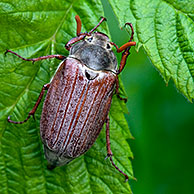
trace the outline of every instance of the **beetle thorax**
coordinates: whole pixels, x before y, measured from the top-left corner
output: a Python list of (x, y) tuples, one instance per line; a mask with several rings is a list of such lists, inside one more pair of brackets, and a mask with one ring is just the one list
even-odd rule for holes
[(94, 70), (102, 70), (111, 71), (115, 73), (116, 73), (117, 67), (117, 62), (116, 57), (113, 52), (112, 50), (112, 46), (109, 41), (108, 37), (104, 34), (97, 32), (89, 36), (87, 36), (83, 41), (76, 43), (78, 44), (73, 45), (70, 51), (70, 55), (69, 57), (75, 58), (82, 62), (85, 65), (90, 68)]

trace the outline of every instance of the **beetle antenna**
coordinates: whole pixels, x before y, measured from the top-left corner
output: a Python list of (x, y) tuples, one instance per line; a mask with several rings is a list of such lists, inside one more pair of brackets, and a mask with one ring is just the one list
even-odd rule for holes
[(99, 23), (88, 33), (90, 35), (93, 31), (97, 29), (103, 21), (106, 21), (106, 18), (102, 17), (101, 18), (101, 19)]
[(75, 18), (77, 25), (77, 33), (76, 33), (78, 37), (81, 33), (81, 25), (82, 25), (80, 17), (77, 15), (76, 14)]
[(130, 50), (131, 46), (135, 46), (136, 44), (136, 42), (132, 42), (133, 37), (134, 33), (134, 31), (133, 27), (131, 23), (125, 23), (124, 27), (127, 25), (129, 25), (131, 29), (132, 33), (131, 31), (131, 35), (130, 40), (119, 48), (114, 42), (110, 42), (110, 44), (115, 46), (117, 50), (118, 53), (123, 51), (127, 51), (128, 52)]

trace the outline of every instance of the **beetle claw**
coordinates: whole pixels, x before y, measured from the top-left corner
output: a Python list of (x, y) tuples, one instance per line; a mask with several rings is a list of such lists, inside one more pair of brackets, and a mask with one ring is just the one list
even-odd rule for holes
[(35, 122), (36, 118), (35, 120), (35, 115), (33, 113), (32, 116)]
[(107, 155), (104, 160), (105, 160), (110, 156)]
[(56, 166), (51, 164), (47, 164), (47, 169), (49, 170), (53, 170)]
[(117, 93), (117, 97), (121, 100), (125, 102), (123, 103), (127, 103), (128, 99), (129, 98), (124, 98), (120, 96), (120, 93)]
[(113, 154), (111, 153), (110, 155), (109, 152), (105, 158), (105, 160), (108, 158), (112, 158)]
[(6, 50), (4, 54), (4, 56), (6, 56), (8, 52), (8, 50)]
[(101, 16), (100, 19), (104, 19), (102, 20), (107, 21), (107, 19), (105, 17)]
[(10, 118), (11, 116), (12, 115), (8, 116), (7, 120), (9, 121), (7, 122), (10, 122)]
[(129, 181), (128, 180), (128, 176), (125, 176), (125, 182)]

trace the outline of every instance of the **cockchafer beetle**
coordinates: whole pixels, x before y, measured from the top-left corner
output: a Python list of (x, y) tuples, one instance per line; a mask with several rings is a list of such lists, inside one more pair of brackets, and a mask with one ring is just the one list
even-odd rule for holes
[[(26, 61), (31, 61), (33, 62), (50, 58), (56, 58), (62, 60), (58, 67), (54, 76), (50, 82), (43, 86), (37, 101), (35, 105), (24, 121), (18, 122), (11, 120), (9, 115), (8, 120), (10, 123), (21, 124), (27, 121), (32, 116), (34, 116), (36, 109), (37, 109), (46, 90), (48, 90), (44, 103), (40, 123), (40, 132), (42, 141), (44, 145), (45, 155), (48, 161), (48, 167), (49, 169), (66, 164), (83, 154), (91, 147), (97, 138), (105, 122), (106, 124), (107, 157), (109, 157), (112, 164), (118, 171), (124, 175), (127, 181), (128, 176), (116, 166), (112, 159), (112, 152), (110, 147), (109, 124), (109, 119), (108, 114), (110, 107), (114, 90), (119, 98), (122, 99), (119, 95), (118, 88), (119, 88), (118, 75), (124, 68), (131, 46), (135, 46), (136, 42), (132, 42), (134, 32), (131, 23), (125, 23), (130, 26), (132, 31), (130, 41), (119, 48), (117, 45), (109, 40), (108, 36), (100, 32), (94, 32), (99, 25), (106, 19), (102, 18), (98, 24), (89, 32), (81, 33), (81, 21), (79, 15), (75, 16), (77, 27), (77, 37), (72, 38), (65, 46), (68, 51), (70, 52), (68, 57), (60, 55), (49, 55), (31, 59), (27, 59), (8, 49), (5, 54), (9, 52), (17, 56)], [(117, 69), (117, 60), (112, 50), (112, 46), (116, 47), (117, 52), (121, 52), (123, 51), (119, 69)]]

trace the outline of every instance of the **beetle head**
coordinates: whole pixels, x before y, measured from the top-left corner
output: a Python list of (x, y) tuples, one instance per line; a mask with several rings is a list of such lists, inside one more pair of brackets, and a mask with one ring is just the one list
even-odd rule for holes
[(84, 40), (77, 43), (71, 47), (70, 52), (70, 57), (76, 58), (77, 59), (83, 63), (83, 64), (92, 69), (95, 70), (99, 71), (100, 70), (111, 71), (115, 73), (116, 73), (117, 69), (117, 62), (116, 57), (113, 52), (112, 50), (112, 46), (108, 37), (108, 36), (100, 32), (96, 32), (89, 35), (87, 35)]
[(98, 45), (106, 49), (111, 50), (112, 46), (110, 43), (110, 41), (107, 35), (103, 33), (99, 32), (96, 32), (88, 36), (86, 36), (85, 40), (90, 44)]

